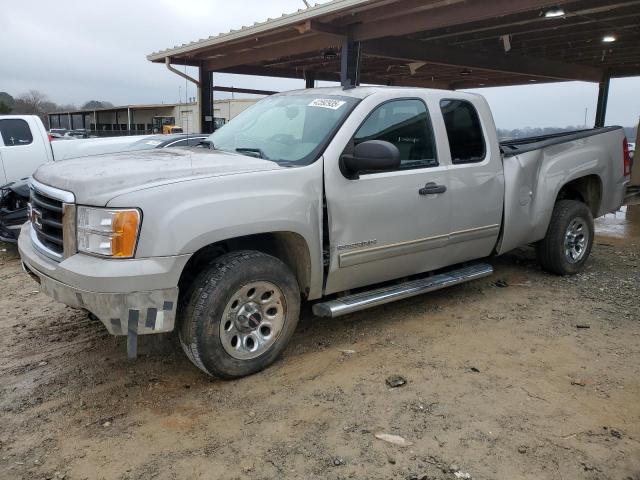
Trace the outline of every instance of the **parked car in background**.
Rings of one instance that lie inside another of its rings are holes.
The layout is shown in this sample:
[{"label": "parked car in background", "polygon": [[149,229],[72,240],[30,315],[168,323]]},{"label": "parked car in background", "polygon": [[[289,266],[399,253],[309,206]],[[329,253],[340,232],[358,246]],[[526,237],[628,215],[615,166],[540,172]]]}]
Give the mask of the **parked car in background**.
[{"label": "parked car in background", "polygon": [[55,132],[49,132],[49,138],[51,141],[58,140],[70,140],[75,139],[72,137],[68,137],[62,134]]},{"label": "parked car in background", "polygon": [[155,135],[150,135],[131,144],[127,151],[147,150],[155,148],[184,147],[196,146],[208,138],[207,134],[159,134]]},{"label": "parked car in background", "polygon": [[40,118],[34,115],[0,115],[0,173],[0,186],[31,175],[38,166],[54,159],[53,152],[48,134]]},{"label": "parked car in background", "polygon": [[89,130],[83,129],[75,129],[73,130],[68,131],[63,135],[66,137],[70,137],[78,139],[96,138],[97,137],[91,135]]},{"label": "parked car in background", "polygon": [[[102,154],[110,152],[139,151],[157,148],[182,147],[189,147],[197,145],[207,138],[207,135],[199,134],[195,135],[179,134],[171,135],[156,135],[129,137],[101,138],[96,141],[84,142],[78,140],[79,145],[74,145],[67,151],[63,148],[53,148],[58,151],[57,161],[75,157]],[[20,228],[28,219],[27,205],[29,201],[29,178],[27,177],[0,187],[0,240],[11,242],[17,241]]]},{"label": "parked car in background", "polygon": [[535,243],[542,268],[557,275],[579,273],[594,244],[594,218],[620,208],[631,168],[622,127],[607,127],[499,143],[490,108],[482,96],[456,91],[384,87],[360,87],[346,90],[338,88],[310,89],[272,95],[250,107],[208,138],[208,148],[139,151],[70,160],[38,168],[31,183],[31,221],[23,226],[18,244],[25,270],[38,280],[42,292],[63,303],[92,312],[113,335],[126,335],[129,355],[135,357],[138,335],[168,332],[177,327],[182,347],[191,361],[205,373],[225,378],[236,378],[259,371],[274,361],[287,345],[296,327],[302,301],[312,301],[315,315],[334,317],[490,275],[493,267],[481,259]]},{"label": "parked car in background", "polygon": [[18,237],[20,228],[28,219],[28,205],[30,193],[28,179],[25,179],[0,187],[0,241],[15,243]]},{"label": "parked car in background", "polygon": [[65,135],[66,132],[67,134],[68,129],[64,128],[51,128],[49,131],[50,134],[57,137],[61,137]]}]

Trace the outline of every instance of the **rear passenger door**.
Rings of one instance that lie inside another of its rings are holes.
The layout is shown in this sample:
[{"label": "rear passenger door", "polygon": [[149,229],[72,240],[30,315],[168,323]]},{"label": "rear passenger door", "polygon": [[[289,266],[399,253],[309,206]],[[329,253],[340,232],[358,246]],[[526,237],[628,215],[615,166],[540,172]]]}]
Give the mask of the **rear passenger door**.
[{"label": "rear passenger door", "polygon": [[[449,174],[451,207],[451,230],[449,240],[448,254],[451,262],[457,263],[487,256],[491,254],[498,238],[502,219],[504,192],[504,179],[501,156],[488,105],[477,97],[467,99],[441,99],[439,105],[446,132],[450,158]],[[481,116],[479,112],[483,112],[485,117]]]},{"label": "rear passenger door", "polygon": [[[340,146],[334,151],[328,151],[325,161],[325,184],[328,215],[329,243],[331,247],[325,293],[331,293],[384,281],[435,269],[447,264],[445,247],[448,239],[450,216],[450,200],[446,192],[448,188],[447,167],[440,162],[427,103],[422,98],[395,98],[368,108],[361,104],[359,114],[369,112],[363,120],[353,120],[354,124],[346,128]],[[383,140],[394,144],[400,152],[401,164],[398,170],[360,174],[358,179],[347,178],[339,168],[338,156],[366,140]],[[441,193],[425,193],[426,184],[440,187]]]}]

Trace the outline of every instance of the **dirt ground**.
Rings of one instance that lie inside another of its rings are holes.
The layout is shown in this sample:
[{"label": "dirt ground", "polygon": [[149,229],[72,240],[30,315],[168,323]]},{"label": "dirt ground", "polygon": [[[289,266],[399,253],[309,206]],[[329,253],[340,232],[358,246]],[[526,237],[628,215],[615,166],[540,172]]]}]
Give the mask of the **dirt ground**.
[{"label": "dirt ground", "polygon": [[[571,278],[554,277],[541,272],[530,248],[493,260],[495,275],[472,283],[333,320],[320,320],[306,312],[291,344],[280,361],[262,373],[237,381],[218,381],[206,377],[189,363],[171,336],[141,338],[139,360],[127,362],[124,337],[110,337],[101,324],[38,293],[36,285],[22,272],[15,247],[0,243],[0,278],[3,291],[0,304],[0,479],[206,479],[229,478],[268,479],[284,478],[375,479],[640,479],[640,205],[598,221],[599,236],[584,273]],[[378,432],[401,436],[409,443],[402,447],[376,438]],[[395,373],[407,379],[405,386],[389,389],[384,380]]]}]

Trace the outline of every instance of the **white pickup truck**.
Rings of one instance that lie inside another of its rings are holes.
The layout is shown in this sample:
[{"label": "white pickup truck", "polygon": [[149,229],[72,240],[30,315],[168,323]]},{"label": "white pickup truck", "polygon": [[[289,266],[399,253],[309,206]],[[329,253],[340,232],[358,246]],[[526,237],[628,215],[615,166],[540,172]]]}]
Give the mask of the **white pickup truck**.
[{"label": "white pickup truck", "polygon": [[256,372],[273,362],[289,341],[298,321],[301,301],[310,301],[317,316],[337,316],[489,275],[493,269],[484,259],[530,243],[536,245],[541,267],[555,274],[575,274],[588,258],[594,239],[593,218],[621,207],[630,169],[626,138],[619,126],[499,143],[489,107],[481,96],[457,92],[411,88],[361,87],[347,90],[336,88],[302,90],[266,97],[208,137],[207,147],[175,148],[101,156],[46,165],[37,170],[31,183],[31,221],[22,228],[18,244],[24,267],[40,283],[42,291],[65,304],[93,312],[113,335],[127,335],[129,356],[135,357],[138,335],[172,331],[177,326],[183,349],[195,365],[207,373],[230,379]]},{"label": "white pickup truck", "polygon": [[41,165],[47,162],[52,161],[54,157],[49,136],[40,118],[34,115],[1,115],[0,120],[0,177],[0,185],[16,181],[29,176]]},{"label": "white pickup truck", "polygon": [[[193,144],[196,138],[201,139],[202,135],[198,134],[181,136],[177,135],[171,136],[146,135],[64,140],[52,140],[39,117],[34,115],[0,115],[0,186],[28,177],[40,166],[48,162],[64,160],[94,155],[139,149],[138,144],[147,138],[151,142],[147,148],[154,148],[158,144],[163,143],[163,148],[167,146],[181,146]],[[171,145],[164,141],[174,139]]]},{"label": "white pickup truck", "polygon": [[0,116],[0,241],[15,242],[21,225],[26,221],[28,196],[23,193],[28,193],[27,178],[41,165],[48,162],[115,152],[194,145],[206,138],[201,134],[179,135],[150,135],[64,140],[52,140],[38,116],[31,115]]},{"label": "white pickup truck", "polygon": [[104,138],[66,141],[52,141],[42,122],[38,116],[32,115],[0,115],[0,185],[11,183],[30,176],[40,166],[48,162],[99,154],[122,151],[126,145],[146,137],[145,136]]}]

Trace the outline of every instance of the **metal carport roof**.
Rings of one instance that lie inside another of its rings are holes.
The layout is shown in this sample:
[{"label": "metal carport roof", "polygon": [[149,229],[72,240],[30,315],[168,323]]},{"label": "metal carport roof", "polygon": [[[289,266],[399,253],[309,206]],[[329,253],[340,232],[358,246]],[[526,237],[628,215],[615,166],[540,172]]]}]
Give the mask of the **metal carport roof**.
[{"label": "metal carport roof", "polygon": [[340,81],[346,86],[357,83],[418,86],[455,89],[524,84],[538,82],[581,80],[601,83],[601,103],[605,102],[609,79],[613,77],[640,75],[640,0],[335,0],[277,18],[151,54],[149,61],[201,67],[201,75],[216,72]]}]

